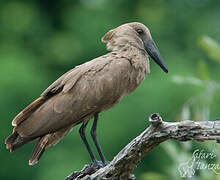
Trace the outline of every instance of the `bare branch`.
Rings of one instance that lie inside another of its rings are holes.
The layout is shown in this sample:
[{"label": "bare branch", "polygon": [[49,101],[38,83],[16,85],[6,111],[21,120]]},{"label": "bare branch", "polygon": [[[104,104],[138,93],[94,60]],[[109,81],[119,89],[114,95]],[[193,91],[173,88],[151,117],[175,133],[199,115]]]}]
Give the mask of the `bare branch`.
[{"label": "bare branch", "polygon": [[174,139],[180,141],[185,141],[194,140],[202,142],[208,140],[215,140],[218,144],[220,141],[220,121],[206,121],[196,122],[188,120],[183,121],[179,122],[164,122],[159,114],[155,113],[149,117],[149,121],[151,124],[147,129],[134,139],[114,157],[114,159],[106,166],[97,170],[92,168],[88,165],[84,167],[82,171],[73,173],[65,179],[67,180],[78,179],[88,180],[86,179],[98,179],[102,180],[107,179],[135,179],[135,177],[132,173],[143,156],[144,156],[155,147],[161,143],[169,139]]}]

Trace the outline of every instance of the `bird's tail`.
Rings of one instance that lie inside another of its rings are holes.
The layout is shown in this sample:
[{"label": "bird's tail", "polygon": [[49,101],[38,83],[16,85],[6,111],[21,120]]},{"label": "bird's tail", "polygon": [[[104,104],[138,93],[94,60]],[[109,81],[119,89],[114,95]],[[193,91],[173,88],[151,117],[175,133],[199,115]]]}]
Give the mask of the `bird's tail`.
[{"label": "bird's tail", "polygon": [[[22,137],[15,131],[5,140],[6,148],[10,150],[10,152],[13,152],[18,148],[27,143],[36,139],[37,138],[29,138],[31,137],[26,138]],[[36,145],[32,154],[29,161],[29,165],[33,165],[37,163],[40,158],[45,150],[46,146],[46,142],[45,144],[44,139],[43,137],[39,139],[37,144]]]},{"label": "bird's tail", "polygon": [[6,138],[5,142],[7,150],[8,149],[10,149],[10,152],[14,152],[16,149],[29,142],[35,139],[36,138],[30,137],[22,137],[15,131],[7,138]]},{"label": "bird's tail", "polygon": [[44,152],[46,148],[46,145],[48,144],[44,143],[44,137],[43,137],[41,138],[40,138],[33,151],[31,156],[29,160],[29,165],[35,165],[37,163]]},{"label": "bird's tail", "polygon": [[[10,136],[6,138],[5,142],[6,146],[6,148],[10,150],[10,152],[13,152],[20,147],[25,144],[36,139],[36,138],[29,137],[25,138],[26,137],[21,137],[15,130]],[[46,142],[44,137],[39,138],[38,142],[35,147],[29,161],[29,165],[35,165],[39,160],[45,150],[47,145],[47,140]]]},{"label": "bird's tail", "polygon": [[35,165],[39,160],[43,154],[45,150],[54,145],[58,143],[64,136],[68,134],[75,124],[74,125],[66,127],[56,132],[39,137],[27,137],[25,138],[20,136],[18,132],[15,129],[14,131],[5,141],[5,143],[8,150],[9,148],[11,152],[15,151],[16,149],[20,147],[24,144],[34,140],[38,140],[38,141],[35,147],[29,160],[29,165]]},{"label": "bird's tail", "polygon": [[41,137],[38,141],[38,142],[35,147],[29,160],[29,165],[34,165],[38,162],[45,150],[52,146],[57,144],[64,136],[68,134],[71,129],[72,129],[74,125],[72,125],[64,128],[56,132],[49,134],[46,135]]}]

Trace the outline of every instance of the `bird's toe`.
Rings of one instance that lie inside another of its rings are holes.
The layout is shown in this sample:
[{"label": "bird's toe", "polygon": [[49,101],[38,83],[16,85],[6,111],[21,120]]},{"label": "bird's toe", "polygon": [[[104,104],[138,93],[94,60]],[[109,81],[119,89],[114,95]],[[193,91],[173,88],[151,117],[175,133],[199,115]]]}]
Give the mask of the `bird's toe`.
[{"label": "bird's toe", "polygon": [[92,168],[97,169],[104,167],[105,165],[106,164],[102,163],[102,161],[94,161],[91,166]]}]

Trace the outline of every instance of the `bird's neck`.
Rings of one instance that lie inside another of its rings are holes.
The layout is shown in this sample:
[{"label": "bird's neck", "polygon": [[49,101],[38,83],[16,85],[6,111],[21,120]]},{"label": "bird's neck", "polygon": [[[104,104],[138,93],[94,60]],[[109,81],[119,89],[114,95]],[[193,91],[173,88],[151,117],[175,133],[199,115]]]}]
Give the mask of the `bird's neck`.
[{"label": "bird's neck", "polygon": [[117,54],[121,57],[123,57],[129,60],[134,68],[139,69],[143,69],[146,73],[150,73],[150,71],[149,60],[148,55],[144,49],[140,49],[140,48],[133,45],[127,44],[117,49]]},{"label": "bird's neck", "polygon": [[130,63],[132,66],[130,73],[130,82],[129,93],[133,91],[142,83],[146,76],[146,74],[148,74],[150,73],[150,69],[148,56],[146,52],[134,46],[128,45],[126,47],[126,45],[112,52],[114,55],[120,58],[125,58],[130,61]]}]

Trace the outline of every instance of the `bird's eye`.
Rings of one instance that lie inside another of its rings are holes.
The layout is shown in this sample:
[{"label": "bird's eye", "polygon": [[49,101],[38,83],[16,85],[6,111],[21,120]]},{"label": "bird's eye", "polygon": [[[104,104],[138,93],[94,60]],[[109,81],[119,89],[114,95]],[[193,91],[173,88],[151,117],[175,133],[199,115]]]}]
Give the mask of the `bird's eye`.
[{"label": "bird's eye", "polygon": [[144,34],[143,33],[143,30],[141,29],[137,29],[136,32],[140,35]]}]

